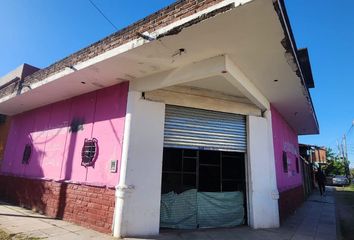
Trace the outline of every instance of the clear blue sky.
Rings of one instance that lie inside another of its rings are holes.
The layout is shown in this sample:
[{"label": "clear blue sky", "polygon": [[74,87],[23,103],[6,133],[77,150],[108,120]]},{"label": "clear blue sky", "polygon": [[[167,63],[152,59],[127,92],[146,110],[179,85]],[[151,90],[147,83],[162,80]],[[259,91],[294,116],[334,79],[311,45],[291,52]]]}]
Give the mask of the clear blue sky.
[{"label": "clear blue sky", "polygon": [[[350,0],[334,1],[312,0],[286,0],[287,8],[296,41],[299,48],[308,46],[316,88],[311,91],[320,126],[321,134],[316,136],[310,136],[300,137],[300,142],[332,147],[336,150],[336,140],[341,138],[343,134],[348,131],[354,119],[354,13],[354,1]],[[88,0],[0,0],[0,77],[24,62],[42,68],[116,31],[93,7]],[[119,29],[124,27],[173,2],[172,0],[132,1],[92,0]],[[348,146],[350,157],[354,161],[354,129],[348,134]]]},{"label": "clear blue sky", "polygon": [[[327,146],[337,150],[337,140],[340,141],[343,134],[348,132],[354,119],[354,1],[350,0],[334,1],[312,0],[288,0],[286,3],[289,16],[298,47],[308,47],[311,61],[313,75],[315,82],[315,88],[311,90],[312,97],[315,107],[320,125],[320,134],[310,136],[300,137],[300,142]],[[348,134],[348,154],[354,168],[354,128]]]}]

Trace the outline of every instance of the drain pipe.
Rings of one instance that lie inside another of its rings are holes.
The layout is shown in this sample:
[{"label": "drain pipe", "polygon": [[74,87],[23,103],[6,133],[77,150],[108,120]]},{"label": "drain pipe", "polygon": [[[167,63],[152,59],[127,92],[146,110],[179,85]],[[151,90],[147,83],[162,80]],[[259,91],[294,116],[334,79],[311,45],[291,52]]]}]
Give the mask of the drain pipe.
[{"label": "drain pipe", "polygon": [[130,140],[132,120],[132,114],[134,111],[134,107],[137,97],[141,94],[137,92],[128,92],[127,109],[125,118],[124,133],[122,151],[122,155],[120,167],[120,173],[119,182],[115,189],[116,189],[115,194],[115,210],[113,222],[113,237],[123,237],[124,233],[123,232],[123,228],[124,210],[126,204],[127,204],[126,200],[129,196],[130,192],[135,188],[132,186],[126,185],[127,168],[129,151],[130,145]]}]

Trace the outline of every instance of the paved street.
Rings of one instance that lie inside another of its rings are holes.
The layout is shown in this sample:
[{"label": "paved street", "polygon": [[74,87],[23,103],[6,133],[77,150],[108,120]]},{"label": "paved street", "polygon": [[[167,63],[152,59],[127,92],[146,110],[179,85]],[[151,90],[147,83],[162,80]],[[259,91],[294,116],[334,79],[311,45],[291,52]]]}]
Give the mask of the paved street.
[{"label": "paved street", "polygon": [[[333,192],[332,188],[328,188],[327,196],[321,198],[316,191],[293,216],[291,216],[279,229],[254,230],[248,227],[239,227],[227,229],[213,229],[193,231],[164,231],[157,237],[148,239],[168,240],[191,239],[215,239],[222,240],[241,239],[263,240],[267,239],[278,240],[307,240],[311,239],[332,240],[336,239],[336,229],[335,208]],[[68,240],[75,239],[113,239],[112,237],[60,220],[51,219],[24,209],[3,203],[0,204],[0,228],[10,233],[24,233],[31,236],[40,237],[52,240],[57,239],[64,239]],[[128,238],[132,240],[138,238]]]}]

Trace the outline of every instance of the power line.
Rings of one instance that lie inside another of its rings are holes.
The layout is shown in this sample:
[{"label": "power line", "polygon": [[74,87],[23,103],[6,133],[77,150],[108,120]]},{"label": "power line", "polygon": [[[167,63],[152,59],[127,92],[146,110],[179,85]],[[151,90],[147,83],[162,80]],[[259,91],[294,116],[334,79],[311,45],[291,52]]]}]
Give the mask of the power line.
[{"label": "power line", "polygon": [[110,23],[115,29],[116,30],[118,30],[118,28],[114,25],[112,21],[110,21],[108,17],[96,6],[92,0],[89,0],[89,1],[94,8]]},{"label": "power line", "polygon": [[348,136],[352,129],[354,125],[354,122],[352,122],[352,124],[347,132],[346,136],[347,135]]}]

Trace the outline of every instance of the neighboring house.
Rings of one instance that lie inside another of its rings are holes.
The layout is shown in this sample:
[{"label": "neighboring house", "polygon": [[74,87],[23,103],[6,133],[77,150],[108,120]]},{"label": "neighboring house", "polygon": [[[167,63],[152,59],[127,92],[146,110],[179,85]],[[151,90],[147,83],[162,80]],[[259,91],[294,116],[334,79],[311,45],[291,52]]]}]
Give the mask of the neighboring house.
[{"label": "neighboring house", "polygon": [[[17,68],[9,73],[2,77],[0,77],[0,91],[5,88],[10,88],[10,90],[12,86],[12,91],[17,93],[20,94],[20,91],[25,87],[26,87],[23,83],[24,78],[29,75],[40,69],[34,67],[27,64],[23,64]],[[0,169],[4,157],[4,153],[11,121],[11,117],[1,114],[0,115]]]},{"label": "neighboring house", "polygon": [[326,165],[327,163],[326,147],[320,147],[315,145],[303,144],[299,144],[300,154],[302,157],[306,159],[306,161],[315,163],[319,165]]},{"label": "neighboring house", "polygon": [[[164,226],[165,208],[160,202],[175,197],[171,192],[197,194],[198,199],[207,199],[212,195],[220,203],[218,208],[207,209],[196,217],[199,206],[181,204],[182,209],[192,209],[189,228],[206,226],[229,226],[232,219],[220,218],[216,210],[224,211],[229,199],[238,196],[240,222],[255,228],[277,228],[282,220],[294,211],[304,199],[298,141],[298,135],[319,133],[318,124],[308,88],[314,86],[307,49],[297,49],[283,2],[270,0],[213,0],[191,1],[179,1],[104,39],[24,78],[21,86],[28,86],[19,90],[15,82],[0,89],[0,113],[13,116],[1,171],[0,195],[21,205],[38,210],[50,216],[61,218],[104,232],[113,232],[115,236],[158,235],[160,226]],[[170,211],[176,218],[184,212]],[[219,223],[228,220],[224,225]]]},{"label": "neighboring house", "polygon": [[314,169],[327,165],[327,161],[326,148],[324,147],[320,147],[315,145],[303,144],[299,144],[299,151],[302,162],[303,180],[303,184],[304,188],[305,196],[309,196],[315,186],[315,182]]},{"label": "neighboring house", "polygon": [[327,160],[326,149],[325,147],[316,147],[314,152],[311,154],[313,154],[312,159],[317,162],[321,165],[325,165],[327,164]]}]

